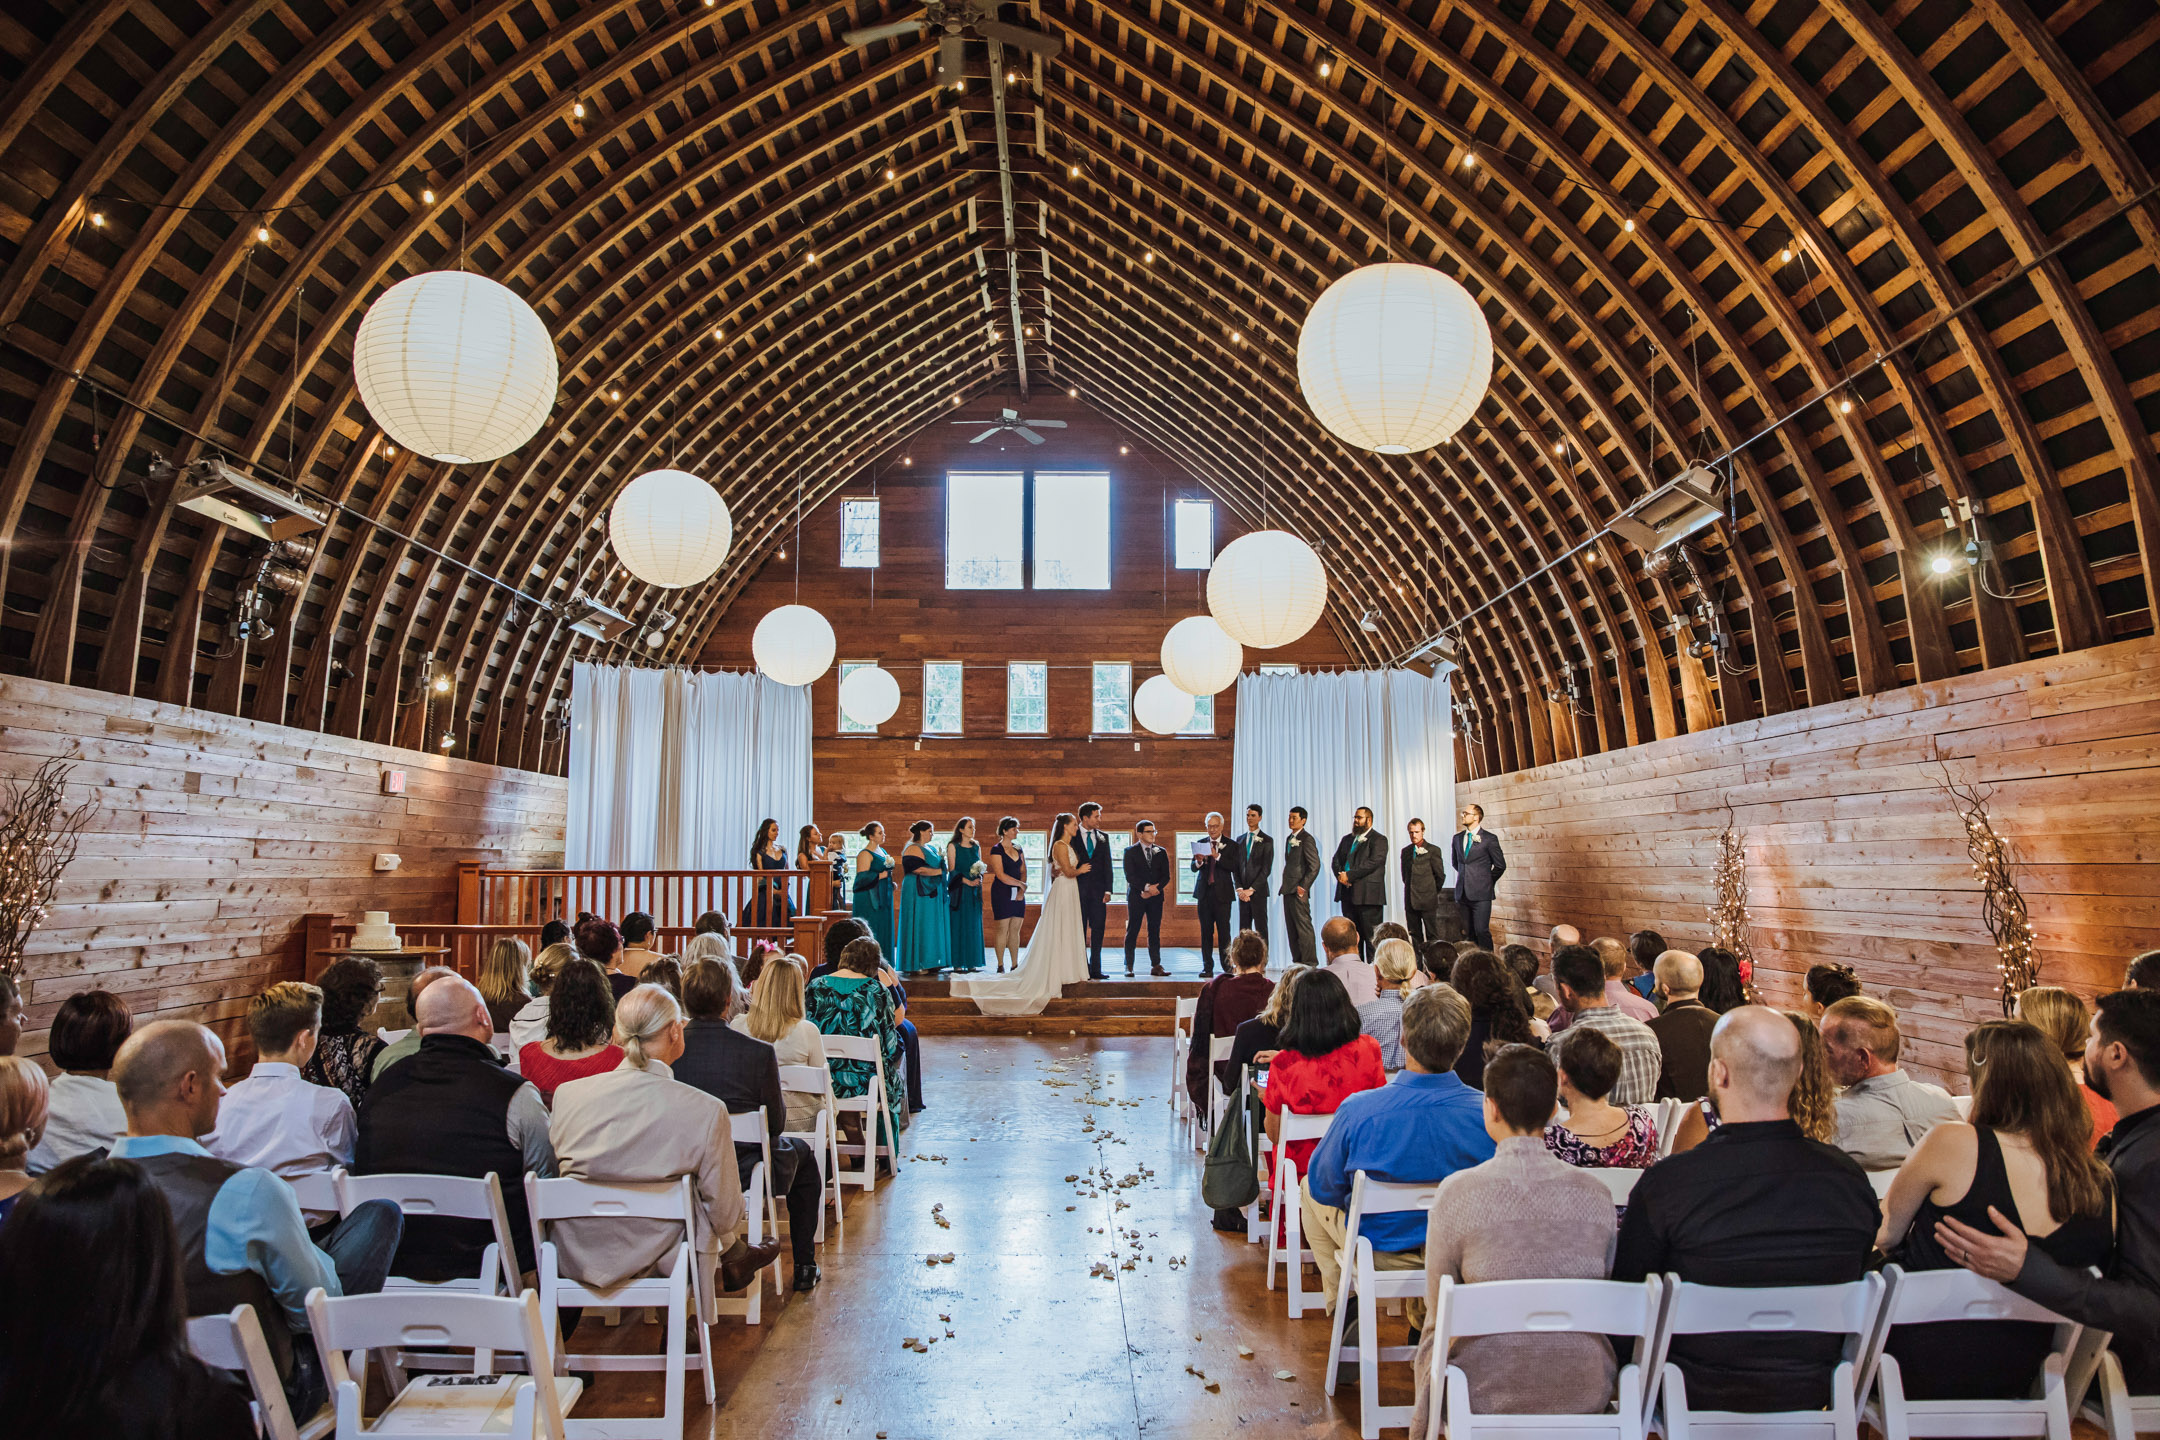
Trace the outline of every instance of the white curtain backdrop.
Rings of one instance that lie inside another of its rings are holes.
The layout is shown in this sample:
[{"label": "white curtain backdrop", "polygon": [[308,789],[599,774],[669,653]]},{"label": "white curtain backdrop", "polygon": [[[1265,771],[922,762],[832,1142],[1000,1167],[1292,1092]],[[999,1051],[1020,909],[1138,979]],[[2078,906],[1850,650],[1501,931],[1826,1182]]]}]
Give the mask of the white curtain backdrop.
[{"label": "white curtain backdrop", "polygon": [[573,676],[566,856],[568,869],[747,869],[750,841],[760,819],[778,818],[783,843],[792,848],[796,828],[810,817],[812,797],[809,689],[779,685],[756,673],[710,673],[578,663]]},{"label": "white curtain backdrop", "polygon": [[[1359,805],[1373,809],[1376,827],[1388,839],[1388,916],[1403,918],[1398,856],[1410,818],[1424,819],[1429,842],[1444,844],[1454,832],[1453,731],[1448,678],[1400,670],[1335,673],[1245,674],[1237,681],[1231,803],[1224,807],[1228,835],[1243,834],[1245,806],[1256,802],[1264,808],[1263,829],[1276,839],[1276,886],[1291,806],[1303,805],[1325,869]],[[1338,914],[1332,877],[1323,875],[1311,892],[1314,926]],[[1273,896],[1269,909],[1271,942],[1284,944],[1281,901]]]}]

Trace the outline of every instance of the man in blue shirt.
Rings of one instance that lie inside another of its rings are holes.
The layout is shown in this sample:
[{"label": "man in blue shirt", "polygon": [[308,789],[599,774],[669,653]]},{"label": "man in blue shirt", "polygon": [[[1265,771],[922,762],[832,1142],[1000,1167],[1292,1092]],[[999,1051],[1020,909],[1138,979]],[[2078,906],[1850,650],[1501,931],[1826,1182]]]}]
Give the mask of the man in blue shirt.
[{"label": "man in blue shirt", "polygon": [[[1433,1184],[1494,1157],[1496,1145],[1484,1126],[1482,1096],[1452,1072],[1472,1028],[1469,1003],[1449,985],[1418,988],[1403,1004],[1400,1039],[1406,1067],[1383,1088],[1356,1093],[1342,1102],[1310,1162],[1301,1209],[1304,1232],[1321,1276],[1326,1309],[1334,1311],[1347,1238],[1347,1209],[1357,1171],[1379,1182]],[[1377,1215],[1361,1220],[1360,1233],[1372,1242],[1378,1270],[1422,1268],[1427,1215],[1419,1211]],[[1345,1344],[1354,1340],[1355,1312],[1346,1317]]]},{"label": "man in blue shirt", "polygon": [[114,1143],[109,1154],[138,1164],[164,1194],[174,1217],[190,1316],[225,1313],[241,1302],[255,1306],[296,1416],[313,1416],[326,1394],[312,1344],[295,1340],[308,1332],[304,1297],[318,1286],[332,1296],[379,1292],[403,1231],[402,1214],[391,1200],[366,1201],[317,1238],[311,1236],[290,1186],[271,1171],[215,1159],[197,1140],[215,1130],[226,1058],[217,1035],[192,1022],[164,1021],[138,1028],[118,1051],[111,1075],[128,1122],[128,1133]]}]

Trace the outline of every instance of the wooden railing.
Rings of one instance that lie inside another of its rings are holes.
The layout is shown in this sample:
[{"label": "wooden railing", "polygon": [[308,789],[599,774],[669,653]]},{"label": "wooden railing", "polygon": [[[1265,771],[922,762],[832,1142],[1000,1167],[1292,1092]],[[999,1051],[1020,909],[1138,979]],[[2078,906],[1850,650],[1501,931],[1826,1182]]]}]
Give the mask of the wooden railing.
[{"label": "wooden railing", "polygon": [[828,870],[807,871],[501,870],[466,861],[458,866],[458,921],[467,924],[539,926],[552,919],[572,920],[583,911],[617,921],[633,911],[649,914],[661,928],[692,928],[701,914],[717,910],[735,927],[788,928],[780,898],[797,915],[819,915],[831,908],[832,884]]},{"label": "wooden railing", "polygon": [[[535,955],[540,949],[540,926],[393,921],[405,946],[443,948],[448,954],[416,959],[413,964],[448,965],[468,978],[476,978],[481,961],[495,940],[506,937],[522,940]],[[822,934],[828,916],[801,917],[790,927],[738,927],[733,931],[732,952],[738,959],[747,958],[755,944],[765,941],[819,959],[822,951]],[[357,927],[354,922],[320,913],[304,916],[303,933],[307,956],[304,972],[311,981],[329,961],[320,952],[347,947]],[[668,953],[679,954],[695,931],[687,926],[656,927],[657,947]]]}]

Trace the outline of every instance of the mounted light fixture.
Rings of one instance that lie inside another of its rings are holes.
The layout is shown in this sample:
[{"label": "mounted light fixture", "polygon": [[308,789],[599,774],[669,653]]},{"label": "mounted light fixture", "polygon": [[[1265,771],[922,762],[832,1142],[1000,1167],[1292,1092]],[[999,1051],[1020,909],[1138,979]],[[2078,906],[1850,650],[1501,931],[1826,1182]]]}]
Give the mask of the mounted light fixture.
[{"label": "mounted light fixture", "polygon": [[1702,465],[1691,465],[1676,478],[1613,519],[1609,528],[1647,555],[1653,555],[1714,523],[1723,514],[1717,499],[1717,476]]},{"label": "mounted light fixture", "polygon": [[214,456],[207,456],[176,470],[165,458],[154,459],[148,468],[151,479],[172,482],[176,504],[181,508],[273,543],[323,528],[330,516],[329,507],[241,470]]},{"label": "mounted light fixture", "polygon": [[633,628],[632,622],[622,612],[579,592],[570,599],[565,611],[565,620],[569,629],[576,633],[605,642],[619,639]]}]

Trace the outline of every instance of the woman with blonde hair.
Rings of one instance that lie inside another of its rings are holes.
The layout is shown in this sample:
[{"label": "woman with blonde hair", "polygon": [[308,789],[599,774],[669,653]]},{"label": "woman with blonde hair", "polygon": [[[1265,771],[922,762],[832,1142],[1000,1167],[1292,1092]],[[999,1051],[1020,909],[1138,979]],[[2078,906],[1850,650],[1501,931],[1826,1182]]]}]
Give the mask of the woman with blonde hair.
[{"label": "woman with blonde hair", "polygon": [[4,1221],[21,1194],[33,1183],[27,1169],[28,1154],[37,1146],[46,1125],[50,1086],[40,1065],[21,1056],[0,1056],[0,1221]]},{"label": "woman with blonde hair", "polygon": [[530,980],[530,951],[524,941],[504,935],[491,944],[478,969],[476,984],[486,1004],[493,1028],[497,1034],[508,1033],[512,1022],[532,999]]},{"label": "woman with blonde hair", "polygon": [[[804,977],[808,967],[804,958],[793,953],[774,957],[759,974],[746,1011],[731,1022],[731,1028],[772,1045],[780,1066],[813,1066],[824,1072],[827,1062],[822,1032],[806,1018]],[[788,1131],[806,1133],[814,1130],[817,1113],[826,1106],[823,1089],[816,1092],[784,1090]]]},{"label": "woman with blonde hair", "polygon": [[566,941],[544,946],[531,962],[527,977],[533,996],[516,1013],[505,1028],[510,1037],[513,1055],[519,1053],[525,1045],[540,1042],[545,1038],[553,986],[564,964],[579,957],[574,946]]},{"label": "woman with blonde hair", "polygon": [[2064,1058],[2092,1120],[2092,1144],[2096,1148],[2101,1138],[2113,1130],[2120,1115],[2115,1104],[2093,1091],[2085,1080],[2084,1061],[2089,1035],[2089,1013],[2083,1000],[2068,990],[2057,987],[2032,987],[2020,993],[2016,1002],[2017,1018],[2034,1027],[2054,1043]]},{"label": "woman with blonde hair", "polygon": [[1374,1038],[1380,1045],[1385,1069],[1391,1074],[1403,1068],[1400,1038],[1403,1004],[1420,977],[1416,951],[1410,940],[1398,938],[1381,939],[1374,947],[1373,964],[1380,986],[1375,998],[1357,1006],[1361,1032]]}]

